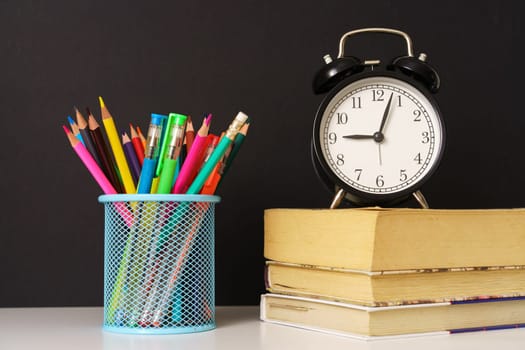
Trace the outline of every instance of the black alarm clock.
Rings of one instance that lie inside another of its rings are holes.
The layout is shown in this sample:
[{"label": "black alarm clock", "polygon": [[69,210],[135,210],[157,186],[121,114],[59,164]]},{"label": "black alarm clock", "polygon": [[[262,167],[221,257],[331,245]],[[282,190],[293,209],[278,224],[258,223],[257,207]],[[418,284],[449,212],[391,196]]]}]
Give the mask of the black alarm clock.
[{"label": "black alarm clock", "polygon": [[[429,207],[420,190],[421,186],[431,177],[439,165],[445,146],[445,131],[442,116],[434,96],[440,86],[440,79],[435,69],[427,63],[426,53],[414,57],[411,38],[402,31],[385,28],[366,28],[345,33],[340,40],[338,57],[334,60],[328,55],[324,56],[325,64],[314,78],[313,89],[316,94],[326,94],[317,112],[314,123],[312,142],[312,158],[317,174],[334,194],[331,208],[337,207],[343,199],[359,206],[377,205],[386,206],[397,204],[413,195],[424,209]],[[383,33],[402,37],[406,41],[407,51],[405,56],[398,57],[387,63],[376,60],[363,60],[354,56],[345,56],[345,43],[349,37],[364,33]]]}]

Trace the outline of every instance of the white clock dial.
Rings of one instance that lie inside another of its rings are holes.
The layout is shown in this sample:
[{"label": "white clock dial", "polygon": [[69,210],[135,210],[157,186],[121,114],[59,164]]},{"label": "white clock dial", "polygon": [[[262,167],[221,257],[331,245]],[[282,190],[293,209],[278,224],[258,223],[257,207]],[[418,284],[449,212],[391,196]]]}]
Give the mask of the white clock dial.
[{"label": "white clock dial", "polygon": [[439,160],[440,151],[443,145],[443,131],[438,112],[426,96],[413,86],[400,80],[388,77],[373,77],[361,79],[350,84],[338,92],[329,102],[321,119],[319,133],[322,154],[330,169],[347,185],[360,191],[368,193],[395,193],[406,189],[418,183],[433,167]]}]

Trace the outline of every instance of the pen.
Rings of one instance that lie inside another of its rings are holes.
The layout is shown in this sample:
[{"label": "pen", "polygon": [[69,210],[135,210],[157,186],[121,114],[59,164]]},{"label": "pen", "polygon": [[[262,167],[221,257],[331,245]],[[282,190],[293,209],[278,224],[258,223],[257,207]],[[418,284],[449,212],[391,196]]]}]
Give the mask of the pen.
[{"label": "pen", "polygon": [[164,162],[160,177],[158,190],[157,193],[165,194],[170,193],[173,186],[173,180],[178,157],[180,153],[184,136],[185,122],[186,124],[187,117],[179,114],[171,113],[169,116],[168,126],[171,124],[172,131],[167,131],[166,144],[167,144],[165,153]]},{"label": "pen", "polygon": [[152,181],[155,175],[159,152],[159,142],[162,132],[162,127],[163,123],[162,116],[156,114],[152,114],[147,138],[143,164],[140,176],[137,193],[144,193],[142,194],[150,193],[151,189]]},{"label": "pen", "polygon": [[169,118],[169,116],[161,115],[163,119],[163,127],[161,137],[159,141],[159,153],[155,177],[159,177],[162,170],[164,164],[164,160],[168,142],[171,135],[172,127],[175,118]]}]

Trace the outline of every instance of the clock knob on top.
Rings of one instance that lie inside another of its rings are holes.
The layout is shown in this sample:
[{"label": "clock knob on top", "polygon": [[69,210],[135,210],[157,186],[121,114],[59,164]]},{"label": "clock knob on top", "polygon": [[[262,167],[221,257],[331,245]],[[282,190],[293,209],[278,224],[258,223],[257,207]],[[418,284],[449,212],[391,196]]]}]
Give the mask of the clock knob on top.
[{"label": "clock knob on top", "polygon": [[438,74],[432,66],[426,62],[427,54],[421,53],[419,57],[409,56],[402,56],[394,59],[390,67],[392,69],[398,69],[405,74],[414,78],[422,83],[428,88],[430,92],[434,93],[438,92],[440,85],[440,79]]},{"label": "clock knob on top", "polygon": [[325,55],[323,58],[326,64],[316,74],[313,81],[313,91],[317,94],[321,94],[330,90],[342,80],[353,73],[362,70],[361,62],[358,58],[351,56],[343,57],[332,60],[331,55]]}]

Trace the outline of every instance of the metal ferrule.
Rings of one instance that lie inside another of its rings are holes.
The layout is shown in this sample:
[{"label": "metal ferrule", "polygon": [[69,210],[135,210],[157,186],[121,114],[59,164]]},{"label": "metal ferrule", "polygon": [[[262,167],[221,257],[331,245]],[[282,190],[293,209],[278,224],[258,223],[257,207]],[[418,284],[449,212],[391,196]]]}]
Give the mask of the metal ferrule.
[{"label": "metal ferrule", "polygon": [[247,116],[243,114],[238,114],[234,120],[232,122],[225,133],[225,137],[226,137],[233,141],[236,135],[237,135],[241,128],[245,123],[247,119]]},{"label": "metal ferrule", "polygon": [[153,159],[154,158],[158,155],[158,149],[159,149],[158,145],[161,135],[162,130],[162,126],[153,124],[150,124],[146,143],[145,154],[144,153],[145,158]]},{"label": "metal ferrule", "polygon": [[171,159],[176,159],[179,157],[180,151],[182,147],[184,136],[184,126],[174,126],[172,137],[169,144],[168,143],[168,148],[166,154],[166,158]]}]

